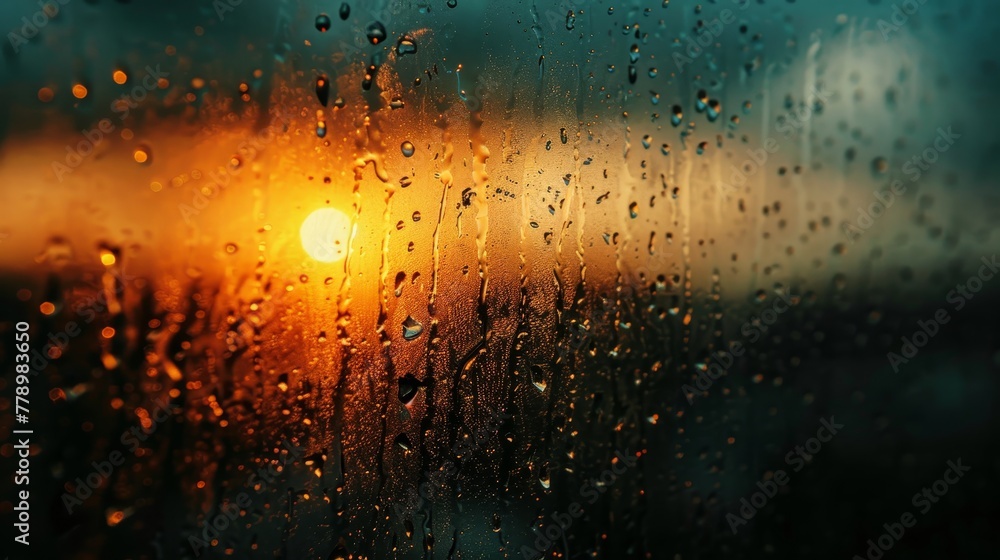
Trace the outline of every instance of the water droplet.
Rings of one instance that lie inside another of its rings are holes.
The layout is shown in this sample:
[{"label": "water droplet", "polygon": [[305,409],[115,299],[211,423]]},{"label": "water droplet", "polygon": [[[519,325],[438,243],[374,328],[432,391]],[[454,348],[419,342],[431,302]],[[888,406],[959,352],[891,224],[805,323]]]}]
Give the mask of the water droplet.
[{"label": "water droplet", "polygon": [[545,380],[544,373],[541,368],[537,365],[532,364],[530,367],[531,380],[533,384],[539,392],[544,392],[547,387],[547,383]]},{"label": "water droplet", "polygon": [[366,29],[366,36],[371,44],[376,45],[384,41],[387,36],[386,30],[383,24],[377,20],[369,24]]},{"label": "water droplet", "polygon": [[566,30],[573,30],[575,27],[576,17],[573,11],[571,10],[567,13],[566,20]]},{"label": "water droplet", "polygon": [[404,141],[400,146],[402,154],[406,157],[410,157],[414,155],[415,151],[414,145],[409,141]]},{"label": "water droplet", "polygon": [[450,8],[456,8],[458,3],[457,0],[447,0],[447,6]]},{"label": "water droplet", "polygon": [[708,107],[708,118],[710,122],[714,122],[720,115],[722,111],[721,104],[718,100],[709,100]]},{"label": "water droplet", "polygon": [[345,546],[343,542],[340,542],[331,554],[328,560],[347,560],[348,556],[348,553]]},{"label": "water droplet", "polygon": [[415,54],[417,51],[417,46],[413,38],[406,35],[404,35],[399,38],[396,48],[397,53],[401,56],[411,54]]},{"label": "water droplet", "polygon": [[152,156],[151,151],[149,147],[145,145],[140,145],[135,149],[133,153],[133,157],[134,161],[140,164],[147,164],[151,163]]},{"label": "water droplet", "polygon": [[328,15],[324,13],[317,16],[315,21],[315,25],[317,29],[321,32],[325,32],[330,29],[331,25],[331,20]]},{"label": "water droplet", "polygon": [[404,340],[412,340],[418,337],[422,332],[424,326],[411,316],[408,316],[406,320],[402,324]]},{"label": "water droplet", "polygon": [[340,5],[338,13],[339,13],[339,17],[343,20],[347,20],[350,15],[351,9],[348,3],[345,2]]},{"label": "water droplet", "polygon": [[872,162],[872,169],[874,173],[879,174],[883,174],[887,172],[889,167],[888,161],[883,157],[880,156],[875,158]]},{"label": "water droplet", "polygon": [[402,288],[406,278],[406,273],[402,271],[397,273],[395,280],[395,286],[394,295],[399,298],[402,294]]},{"label": "water droplet", "polygon": [[703,88],[697,92],[696,97],[696,101],[695,105],[697,112],[703,112],[707,109],[708,98],[707,93]]},{"label": "water droplet", "polygon": [[319,75],[316,80],[316,94],[319,101],[324,107],[328,105],[329,97],[329,78],[325,75]]},{"label": "water droplet", "polygon": [[410,403],[415,397],[419,386],[419,382],[412,375],[408,374],[398,380],[398,398],[404,405]]},{"label": "water droplet", "polygon": [[630,217],[634,219],[638,217],[638,203],[636,202],[631,202],[629,206]]},{"label": "water droplet", "polygon": [[412,449],[412,445],[407,435],[405,434],[400,434],[395,440],[395,444],[405,451],[409,451]]},{"label": "water droplet", "polygon": [[676,127],[680,125],[683,119],[683,112],[682,108],[678,105],[674,105],[672,109],[671,124]]}]

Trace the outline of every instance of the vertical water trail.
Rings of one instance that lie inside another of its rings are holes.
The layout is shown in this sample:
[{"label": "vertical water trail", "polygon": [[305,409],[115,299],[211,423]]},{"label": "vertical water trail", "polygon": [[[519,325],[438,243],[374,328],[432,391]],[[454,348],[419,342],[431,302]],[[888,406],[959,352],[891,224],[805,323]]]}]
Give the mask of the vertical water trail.
[{"label": "vertical water trail", "polygon": [[476,241],[479,273],[481,280],[479,298],[479,309],[483,332],[484,342],[489,331],[488,314],[486,307],[486,296],[489,278],[489,265],[486,245],[489,221],[488,205],[487,201],[489,177],[486,167],[487,160],[490,156],[490,151],[485,142],[482,133],[483,122],[480,110],[470,115],[470,140],[473,150],[473,161],[474,205],[476,209]]},{"label": "vertical water trail", "polygon": [[[757,289],[757,282],[759,274],[762,253],[764,249],[763,244],[763,238],[764,218],[760,210],[767,201],[767,187],[768,183],[766,174],[758,173],[757,185],[757,196],[752,198],[756,202],[751,207],[751,212],[754,217],[755,231],[753,242],[754,257],[752,262],[758,265],[752,267],[750,276],[751,282],[749,289],[751,293]],[[767,67],[764,73],[764,82],[762,90],[761,111],[761,126],[760,137],[762,141],[769,137],[770,129],[771,97],[771,74],[778,64],[771,62]]]},{"label": "vertical water trail", "polygon": [[454,147],[451,140],[451,133],[446,122],[442,130],[443,158],[443,168],[440,173],[440,179],[442,186],[438,217],[433,232],[433,251],[432,285],[428,301],[428,311],[432,318],[436,315],[435,301],[438,291],[440,264],[440,235],[446,207],[447,194],[453,183],[452,164],[454,153]]}]

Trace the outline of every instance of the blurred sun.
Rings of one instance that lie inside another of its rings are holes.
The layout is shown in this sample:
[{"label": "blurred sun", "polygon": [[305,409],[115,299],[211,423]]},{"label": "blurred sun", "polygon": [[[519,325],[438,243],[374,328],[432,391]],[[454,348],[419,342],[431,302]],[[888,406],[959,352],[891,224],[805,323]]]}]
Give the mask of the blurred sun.
[{"label": "blurred sun", "polygon": [[351,222],[348,216],[341,211],[331,208],[322,208],[312,212],[304,221],[300,229],[300,235],[303,248],[310,257],[319,262],[335,262],[341,260],[346,256],[351,227]]}]

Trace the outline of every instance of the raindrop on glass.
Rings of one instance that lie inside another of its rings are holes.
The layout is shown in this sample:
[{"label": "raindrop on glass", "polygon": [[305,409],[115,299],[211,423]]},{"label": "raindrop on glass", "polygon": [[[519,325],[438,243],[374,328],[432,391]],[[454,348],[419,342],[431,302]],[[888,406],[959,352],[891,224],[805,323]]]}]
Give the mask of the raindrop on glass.
[{"label": "raindrop on glass", "polygon": [[321,32],[325,32],[329,30],[331,26],[331,20],[329,16],[325,14],[321,14],[316,17],[315,24],[316,28]]}]

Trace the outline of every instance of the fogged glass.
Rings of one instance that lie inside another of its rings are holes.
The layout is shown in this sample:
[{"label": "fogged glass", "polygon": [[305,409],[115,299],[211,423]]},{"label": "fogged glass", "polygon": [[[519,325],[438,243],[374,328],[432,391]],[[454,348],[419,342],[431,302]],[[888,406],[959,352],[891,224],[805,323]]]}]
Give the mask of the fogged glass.
[{"label": "fogged glass", "polygon": [[[849,464],[920,465],[919,445],[969,437],[988,422],[997,361],[989,328],[950,330],[918,365],[885,358],[945,301],[952,283],[975,273],[996,248],[995,138],[990,134],[996,87],[996,5],[991,2],[629,1],[216,1],[159,3],[7,2],[0,9],[9,34],[0,79],[0,261],[5,333],[21,319],[32,324],[37,474],[33,488],[37,554],[70,557],[189,558],[697,558],[855,554],[882,517],[852,526],[855,510],[831,504],[839,485],[862,497],[872,480],[851,486],[837,475]],[[735,528],[729,514],[831,415],[848,428],[772,501],[769,520]],[[905,428],[910,405],[966,419],[928,431]],[[125,459],[93,489],[86,480],[117,449]],[[945,377],[947,365],[967,372],[961,384]]]}]

